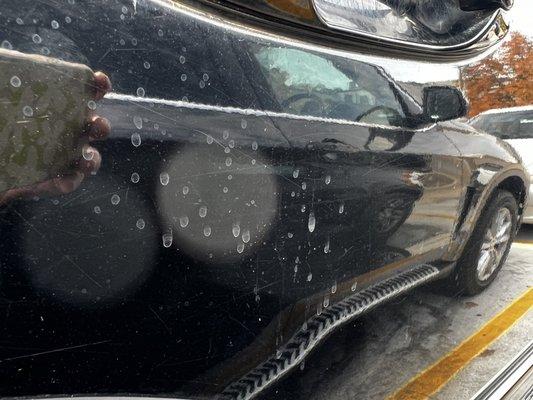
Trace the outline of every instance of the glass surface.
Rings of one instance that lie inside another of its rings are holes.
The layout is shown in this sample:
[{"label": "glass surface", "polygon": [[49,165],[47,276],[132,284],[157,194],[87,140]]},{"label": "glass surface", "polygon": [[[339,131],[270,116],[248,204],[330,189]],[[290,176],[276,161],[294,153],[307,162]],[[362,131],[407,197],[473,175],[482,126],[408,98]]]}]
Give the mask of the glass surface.
[{"label": "glass surface", "polygon": [[499,113],[495,112],[494,113],[482,115],[472,120],[471,125],[481,130],[489,133],[503,139],[520,139],[533,138],[533,111],[507,111],[503,110]]}]

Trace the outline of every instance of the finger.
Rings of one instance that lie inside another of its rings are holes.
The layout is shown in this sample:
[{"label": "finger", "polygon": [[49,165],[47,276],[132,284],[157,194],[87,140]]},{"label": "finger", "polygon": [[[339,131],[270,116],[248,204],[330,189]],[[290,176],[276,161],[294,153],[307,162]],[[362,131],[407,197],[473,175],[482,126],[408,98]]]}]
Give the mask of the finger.
[{"label": "finger", "polygon": [[89,120],[87,131],[88,136],[90,140],[100,140],[105,139],[109,135],[111,128],[109,121],[105,118],[97,116],[92,116]]},{"label": "finger", "polygon": [[94,174],[98,171],[101,165],[101,156],[97,149],[93,147],[89,146],[84,146],[82,153],[83,157],[78,161],[77,166],[78,170],[86,175]]},{"label": "finger", "polygon": [[112,85],[110,80],[107,75],[99,71],[94,74],[94,85],[95,87],[94,100],[99,100],[103,98],[106,94],[112,90]]}]

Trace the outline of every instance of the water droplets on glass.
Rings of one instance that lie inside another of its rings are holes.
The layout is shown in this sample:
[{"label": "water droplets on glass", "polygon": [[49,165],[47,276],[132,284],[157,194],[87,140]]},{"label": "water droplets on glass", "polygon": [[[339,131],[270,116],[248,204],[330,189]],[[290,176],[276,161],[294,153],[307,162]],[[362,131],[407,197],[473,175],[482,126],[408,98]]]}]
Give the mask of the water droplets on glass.
[{"label": "water droplets on glass", "polygon": [[10,80],[10,84],[14,87],[18,87],[17,88],[21,86],[21,81],[19,77],[15,75],[16,76],[12,76]]},{"label": "water droplets on glass", "polygon": [[231,151],[231,149],[227,146],[224,148],[224,152],[227,154],[229,154]]},{"label": "water droplets on glass", "polygon": [[139,134],[140,133],[133,133],[131,136],[131,142],[134,147],[139,147],[141,144],[141,138]]},{"label": "water droplets on glass", "polygon": [[296,178],[294,179],[298,178],[299,174],[299,169],[295,169],[293,172],[293,178]]},{"label": "water droplets on glass", "polygon": [[205,218],[207,215],[208,210],[207,206],[204,205],[199,208],[199,214],[200,218]]},{"label": "water droplets on glass", "polygon": [[335,281],[332,286],[331,289],[331,293],[334,294],[336,293],[337,289],[337,282]]},{"label": "water droplets on glass", "polygon": [[224,194],[228,193],[229,190],[228,187],[224,186],[222,191],[224,192],[222,193],[226,193]]},{"label": "water droplets on glass", "polygon": [[66,23],[70,24],[72,21],[71,17],[67,16],[66,18],[65,16],[65,21]]},{"label": "water droplets on glass", "polygon": [[248,229],[244,229],[242,235],[242,241],[245,243],[249,243],[251,237],[250,232]]},{"label": "water droplets on glass", "polygon": [[164,33],[162,29],[158,29],[157,33],[159,37],[161,37],[165,34]]},{"label": "water droplets on glass", "polygon": [[132,183],[138,183],[140,180],[140,175],[138,173],[134,172],[133,174],[132,172],[131,179],[130,177]]},{"label": "water droplets on glass", "polygon": [[354,282],[351,286],[351,291],[354,292],[356,291],[357,286],[357,282]]},{"label": "water droplets on glass", "polygon": [[33,115],[33,108],[27,105],[23,107],[22,111],[24,116],[28,117],[32,117]]},{"label": "water droplets on glass", "polygon": [[301,186],[302,190],[306,190],[307,186],[306,182],[302,182]]},{"label": "water droplets on glass", "polygon": [[182,192],[185,196],[186,195],[188,194],[190,190],[188,186],[184,186],[182,190]]},{"label": "water droplets on glass", "polygon": [[208,135],[206,139],[207,143],[208,144],[212,144],[214,141],[213,137],[210,135]]},{"label": "water droplets on glass", "polygon": [[161,172],[163,173],[160,173],[160,181],[161,185],[166,186],[168,185],[170,178],[169,174],[165,172]]},{"label": "water droplets on glass", "polygon": [[331,176],[327,175],[325,178],[325,184],[328,185],[331,183]]},{"label": "water droplets on glass", "polygon": [[287,235],[290,240],[291,237],[292,239],[294,235],[292,234],[294,233],[289,232],[288,233]]},{"label": "water droplets on glass", "polygon": [[133,119],[134,124],[137,129],[142,129],[143,123],[142,118],[139,116],[134,116]]},{"label": "water droplets on glass", "polygon": [[229,132],[228,130],[224,130],[223,133],[223,139],[226,140],[229,138]]},{"label": "water droplets on glass", "polygon": [[142,87],[138,87],[136,91],[137,96],[140,97],[144,97],[145,95],[145,89]]},{"label": "water droplets on glass", "polygon": [[87,107],[91,110],[95,110],[96,108],[96,102],[93,100],[89,100],[87,103]]},{"label": "water droplets on glass", "polygon": [[327,254],[330,252],[330,241],[329,238],[324,246],[324,253]]},{"label": "water droplets on glass", "polygon": [[255,141],[253,141],[252,144],[252,150],[256,151],[258,148],[258,143]]},{"label": "water droplets on glass", "polygon": [[96,214],[100,214],[101,212],[101,208],[99,206],[95,206],[93,209],[94,213]]},{"label": "water droplets on glass", "polygon": [[339,214],[343,214],[345,206],[344,203],[341,203],[339,206]]},{"label": "water droplets on glass", "polygon": [[231,157],[227,157],[225,161],[225,165],[228,167],[231,166],[232,162],[232,158]]},{"label": "water droplets on glass", "polygon": [[121,200],[119,195],[117,194],[113,194],[111,197],[111,202],[113,205],[117,205],[120,203],[120,199]]},{"label": "water droplets on glass", "polygon": [[136,221],[136,227],[140,230],[144,229],[146,224],[145,223],[144,219],[140,218]]},{"label": "water droplets on glass", "polygon": [[182,74],[180,77],[181,81],[185,82],[187,80],[187,76],[186,74]]},{"label": "water droplets on glass", "polygon": [[205,226],[203,229],[203,233],[205,237],[209,237],[211,236],[212,230],[210,226]]},{"label": "water droplets on glass", "polygon": [[179,62],[182,64],[183,64],[187,61],[186,60],[185,56],[181,55],[179,58]]},{"label": "water droplets on glass", "polygon": [[313,276],[311,272],[309,272],[307,276],[307,281],[310,282],[312,281]]},{"label": "water droplets on glass", "polygon": [[180,224],[180,225],[182,228],[186,228],[187,227],[189,223],[189,219],[188,216],[181,216],[179,220]]},{"label": "water droplets on glass", "polygon": [[144,61],[143,66],[145,69],[150,69],[151,66],[149,62],[148,61]]},{"label": "water droplets on glass", "polygon": [[32,41],[37,44],[39,44],[43,41],[42,40],[41,36],[37,34],[33,34],[32,37]]},{"label": "water droplets on glass", "polygon": [[326,308],[329,306],[330,302],[330,300],[329,295],[326,295],[323,300],[323,307]]},{"label": "water droplets on glass", "polygon": [[206,73],[204,73],[202,77],[203,80],[207,82],[209,79],[209,75]]},{"label": "water droplets on glass", "polygon": [[246,120],[244,119],[242,119],[241,122],[241,127],[242,129],[246,129],[248,124]]},{"label": "water droplets on glass", "polygon": [[235,147],[235,142],[233,139],[228,142],[228,147],[232,149]]},{"label": "water droplets on glass", "polygon": [[51,24],[52,29],[57,29],[59,28],[59,24],[58,21],[54,20],[53,21],[52,19]]},{"label": "water droplets on glass", "polygon": [[162,239],[163,245],[165,248],[169,248],[172,245],[173,239],[172,231],[170,229],[170,232],[168,232],[162,235]]},{"label": "water droplets on glass", "polygon": [[7,40],[3,40],[0,45],[1,47],[5,49],[12,50],[13,48],[12,43]]},{"label": "water droplets on glass", "polygon": [[316,219],[313,211],[312,210],[309,214],[308,225],[308,229],[310,233],[314,232],[316,225]]},{"label": "water droplets on glass", "polygon": [[200,89],[204,89],[206,85],[205,81],[201,80],[200,79],[199,84]]},{"label": "water droplets on glass", "polygon": [[24,24],[23,20],[19,17],[17,19],[16,17],[16,22],[18,25],[22,25]]},{"label": "water droplets on glass", "polygon": [[306,205],[305,204],[301,206],[301,211],[302,213],[306,211]]},{"label": "water droplets on glass", "polygon": [[244,249],[244,247],[245,247],[243,243],[239,243],[237,246],[237,251],[239,254],[243,253]]},{"label": "water droplets on glass", "polygon": [[240,227],[239,223],[234,223],[232,227],[232,233],[235,238],[237,238],[240,234]]}]

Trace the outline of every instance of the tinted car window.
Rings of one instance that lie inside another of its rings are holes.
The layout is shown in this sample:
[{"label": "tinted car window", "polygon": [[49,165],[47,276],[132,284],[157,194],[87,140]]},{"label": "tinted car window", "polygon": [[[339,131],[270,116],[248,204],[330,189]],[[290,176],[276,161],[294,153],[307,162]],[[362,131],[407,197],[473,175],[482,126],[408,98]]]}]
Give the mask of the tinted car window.
[{"label": "tinted car window", "polygon": [[472,124],[474,127],[487,132],[503,139],[533,138],[533,111],[527,112],[510,112],[506,113],[482,115],[473,120]]},{"label": "tinted car window", "polygon": [[256,46],[252,51],[255,58],[283,112],[319,117],[336,118],[382,125],[401,125],[405,116],[392,84],[377,68],[359,63],[352,63],[348,65],[334,58],[290,48]]}]

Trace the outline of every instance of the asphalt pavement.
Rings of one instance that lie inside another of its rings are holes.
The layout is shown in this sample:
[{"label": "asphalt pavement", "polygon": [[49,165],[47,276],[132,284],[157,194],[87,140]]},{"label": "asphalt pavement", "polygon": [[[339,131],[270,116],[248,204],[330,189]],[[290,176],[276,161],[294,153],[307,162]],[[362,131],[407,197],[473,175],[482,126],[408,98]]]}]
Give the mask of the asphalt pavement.
[{"label": "asphalt pavement", "polygon": [[[432,286],[424,287],[394,301],[341,328],[331,336],[293,373],[276,387],[263,393],[262,399],[297,400],[341,399],[388,400],[421,398],[444,399],[469,399],[532,339],[533,317],[531,310],[531,287],[533,283],[533,226],[524,226],[519,234],[506,262],[498,277],[486,291],[474,297],[451,296]],[[417,388],[427,394],[415,395]],[[522,314],[516,314],[517,307],[522,307]],[[455,369],[447,372],[453,364]]]}]

